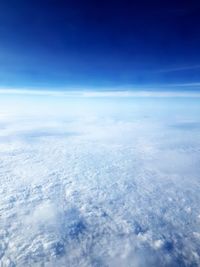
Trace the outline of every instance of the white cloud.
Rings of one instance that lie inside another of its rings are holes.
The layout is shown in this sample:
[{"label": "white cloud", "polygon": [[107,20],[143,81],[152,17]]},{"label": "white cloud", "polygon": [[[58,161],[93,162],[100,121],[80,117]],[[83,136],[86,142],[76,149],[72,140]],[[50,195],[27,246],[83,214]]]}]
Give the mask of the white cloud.
[{"label": "white cloud", "polygon": [[[61,97],[56,98],[52,96],[41,100],[40,112],[43,105],[47,106],[39,116],[35,109],[38,98],[22,98],[17,104],[27,102],[28,116],[24,108],[15,113],[17,106],[13,105],[13,113],[0,117],[0,212],[1,227],[0,234],[0,258],[2,266],[16,265],[21,266],[35,266],[39,265],[56,266],[162,266],[200,264],[198,250],[200,243],[199,234],[199,207],[200,203],[199,190],[199,150],[200,144],[199,129],[190,126],[198,124],[200,106],[196,105],[194,99],[188,99],[185,107],[185,99],[169,101],[163,101],[159,105],[158,100],[142,98],[139,104],[135,99],[131,102],[119,98],[117,102],[110,97],[105,99],[77,100],[73,103]],[[11,106],[10,98],[5,98],[4,103],[8,110]],[[48,107],[56,112],[56,116],[49,116]],[[80,110],[75,117],[74,113],[81,104]],[[187,127],[180,127],[180,123],[185,123]],[[54,108],[62,105],[62,109]]]},{"label": "white cloud", "polygon": [[[128,89],[122,90],[115,90],[114,88],[111,90],[108,89],[104,90],[103,87],[101,91],[92,90],[88,90],[82,89],[81,91],[78,87],[76,90],[49,90],[17,89],[4,89],[0,88],[0,94],[7,95],[14,95],[37,96],[43,96],[64,97],[75,98],[79,97],[81,98],[114,97],[160,97],[196,97],[200,97],[200,92],[190,90],[186,91],[164,89],[159,91],[157,88],[153,89],[153,88],[147,90],[145,89],[134,89],[126,90]],[[200,85],[200,83],[187,83],[183,84],[166,84],[165,88],[172,87],[186,87],[184,86],[191,87],[195,87]]]}]

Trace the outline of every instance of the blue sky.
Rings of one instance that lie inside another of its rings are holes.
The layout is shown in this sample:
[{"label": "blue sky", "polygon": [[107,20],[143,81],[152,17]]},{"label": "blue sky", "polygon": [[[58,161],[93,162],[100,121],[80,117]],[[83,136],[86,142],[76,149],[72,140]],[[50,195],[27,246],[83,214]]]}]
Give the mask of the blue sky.
[{"label": "blue sky", "polygon": [[72,89],[79,88],[146,88],[150,87],[157,88],[176,87],[180,90],[193,89],[199,90],[200,64],[200,55],[199,51],[200,43],[200,5],[199,1],[106,1],[60,1],[50,1],[1,0],[0,5],[0,87],[7,88],[68,88]]}]

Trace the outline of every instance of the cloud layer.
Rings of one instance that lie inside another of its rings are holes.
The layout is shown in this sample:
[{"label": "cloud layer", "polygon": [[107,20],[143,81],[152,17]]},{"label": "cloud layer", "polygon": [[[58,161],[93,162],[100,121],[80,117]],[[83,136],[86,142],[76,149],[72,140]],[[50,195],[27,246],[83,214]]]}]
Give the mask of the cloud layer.
[{"label": "cloud layer", "polygon": [[92,98],[76,99],[57,97],[37,98],[22,95],[22,99],[12,96],[1,99],[2,103],[0,110],[0,219],[1,223],[0,238],[0,257],[2,266],[111,266],[198,266],[200,262],[200,214],[199,210],[200,200],[199,192],[200,150],[199,105],[196,99],[161,99],[159,103],[154,99],[130,99]]}]

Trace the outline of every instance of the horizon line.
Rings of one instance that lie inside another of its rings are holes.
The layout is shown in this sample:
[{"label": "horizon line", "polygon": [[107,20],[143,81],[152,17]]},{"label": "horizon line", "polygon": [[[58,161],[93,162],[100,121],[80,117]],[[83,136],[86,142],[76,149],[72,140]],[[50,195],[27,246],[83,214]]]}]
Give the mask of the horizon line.
[{"label": "horizon line", "polygon": [[65,91],[63,90],[50,90],[42,89],[44,90],[32,89],[21,89],[17,88],[13,89],[4,89],[0,88],[0,94],[3,95],[18,95],[35,96],[39,96],[70,97],[78,97],[82,98],[103,97],[186,97],[184,98],[191,97],[196,97],[200,98],[200,92],[188,90],[189,91],[176,91],[168,90],[164,91],[155,89],[143,89],[145,90],[137,89],[121,90],[112,90],[114,89],[104,91],[100,90],[93,90],[89,89],[81,90],[69,90],[69,89]]}]

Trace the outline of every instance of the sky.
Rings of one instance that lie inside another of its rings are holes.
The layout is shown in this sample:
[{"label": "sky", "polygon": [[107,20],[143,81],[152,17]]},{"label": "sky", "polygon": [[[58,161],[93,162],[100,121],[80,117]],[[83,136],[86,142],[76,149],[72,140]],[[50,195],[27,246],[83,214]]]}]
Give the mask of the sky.
[{"label": "sky", "polygon": [[32,0],[0,0],[0,88],[9,88],[43,89],[50,88],[68,89],[87,88],[159,88],[163,90],[167,88],[182,90],[191,89],[200,90],[200,54],[199,50],[200,44],[200,1],[186,1],[152,1],[146,0],[134,1],[104,0],[100,1],[84,0],[69,1],[59,0],[42,0],[38,1]]}]

